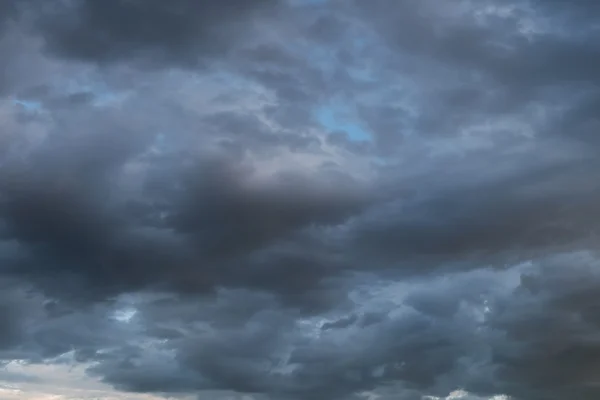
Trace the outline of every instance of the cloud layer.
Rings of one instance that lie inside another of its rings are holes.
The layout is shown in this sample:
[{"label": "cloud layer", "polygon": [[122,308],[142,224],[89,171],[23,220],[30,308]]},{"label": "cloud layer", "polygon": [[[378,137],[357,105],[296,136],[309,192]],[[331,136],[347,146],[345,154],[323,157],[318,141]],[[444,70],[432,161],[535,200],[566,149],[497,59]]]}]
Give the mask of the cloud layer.
[{"label": "cloud layer", "polygon": [[[600,259],[596,249],[600,193],[598,152],[600,51],[596,38],[600,9],[594,1],[456,0],[288,0],[228,1],[156,0],[0,0],[0,336],[1,390],[52,390],[40,383],[40,367],[60,371],[66,364],[121,393],[178,398],[266,400],[340,399],[485,399],[546,400],[599,398],[598,359]],[[87,396],[76,383],[65,395]],[[90,384],[90,398],[104,390]]]}]

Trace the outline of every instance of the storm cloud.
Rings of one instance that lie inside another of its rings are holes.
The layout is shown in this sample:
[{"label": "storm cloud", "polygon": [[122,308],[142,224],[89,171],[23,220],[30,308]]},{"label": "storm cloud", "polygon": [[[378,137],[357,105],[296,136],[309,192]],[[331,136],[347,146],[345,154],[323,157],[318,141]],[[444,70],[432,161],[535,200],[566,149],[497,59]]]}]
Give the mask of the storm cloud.
[{"label": "storm cloud", "polygon": [[[114,389],[115,396],[144,395],[182,399],[305,400],[412,399],[545,400],[598,398],[599,311],[600,263],[597,245],[600,209],[599,159],[600,49],[597,39],[600,9],[594,1],[456,0],[265,0],[249,1],[67,0],[0,0],[0,366],[0,389],[39,394],[40,368],[84,370],[90,380]],[[95,396],[73,382],[79,396]]]}]

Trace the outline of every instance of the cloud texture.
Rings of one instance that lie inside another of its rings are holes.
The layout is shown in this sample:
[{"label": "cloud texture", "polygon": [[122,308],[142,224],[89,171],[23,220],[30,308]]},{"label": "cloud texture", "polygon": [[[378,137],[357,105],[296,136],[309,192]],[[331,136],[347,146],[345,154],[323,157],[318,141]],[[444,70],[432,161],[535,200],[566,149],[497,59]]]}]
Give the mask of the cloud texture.
[{"label": "cloud texture", "polygon": [[[600,81],[599,7],[595,1],[513,0],[170,0],[0,0],[0,365],[0,389],[39,392],[43,379],[24,370],[75,368],[124,396],[144,398],[276,400],[440,399],[589,400],[599,398],[600,311],[600,255],[597,251],[600,183],[599,141]],[[80,399],[86,391],[74,383]],[[100,393],[90,386],[89,399]]]}]

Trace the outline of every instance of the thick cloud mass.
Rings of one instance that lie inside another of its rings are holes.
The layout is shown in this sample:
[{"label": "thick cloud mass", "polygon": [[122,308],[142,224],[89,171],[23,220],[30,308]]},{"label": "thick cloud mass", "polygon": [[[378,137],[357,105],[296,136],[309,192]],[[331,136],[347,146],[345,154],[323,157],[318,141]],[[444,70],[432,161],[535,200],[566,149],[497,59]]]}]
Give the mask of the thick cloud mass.
[{"label": "thick cloud mass", "polygon": [[195,64],[201,55],[226,52],[235,36],[240,36],[251,24],[248,17],[266,7],[276,5],[277,0],[228,0],[217,2],[206,0],[178,0],[167,3],[156,0],[144,1],[110,0],[101,3],[91,0],[80,0],[51,5],[41,18],[41,29],[51,50],[65,57],[95,62],[111,62],[148,55],[159,60]]},{"label": "thick cloud mass", "polygon": [[[599,398],[600,256],[597,251],[600,208],[599,120],[600,86],[599,7],[595,1],[513,0],[265,0],[249,1],[67,0],[0,0],[0,364],[38,366],[77,365],[94,378],[125,392],[150,393],[159,396],[264,400],[441,399],[589,400]],[[36,381],[6,369],[0,377],[25,384]]]}]

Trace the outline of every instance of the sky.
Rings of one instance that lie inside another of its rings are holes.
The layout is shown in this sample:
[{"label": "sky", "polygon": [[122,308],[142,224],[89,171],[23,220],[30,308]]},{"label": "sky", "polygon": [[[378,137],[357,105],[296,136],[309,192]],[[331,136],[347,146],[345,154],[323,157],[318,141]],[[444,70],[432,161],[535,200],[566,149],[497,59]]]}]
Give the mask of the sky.
[{"label": "sky", "polygon": [[587,0],[0,0],[0,400],[596,400],[600,395],[600,117],[600,2]]}]

